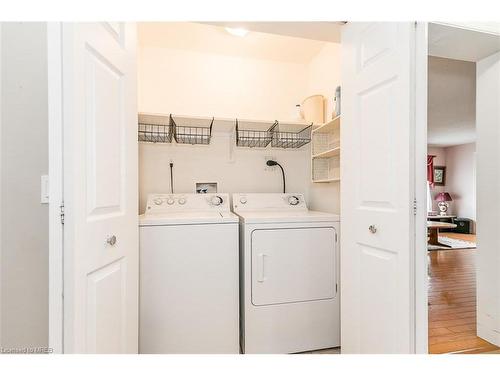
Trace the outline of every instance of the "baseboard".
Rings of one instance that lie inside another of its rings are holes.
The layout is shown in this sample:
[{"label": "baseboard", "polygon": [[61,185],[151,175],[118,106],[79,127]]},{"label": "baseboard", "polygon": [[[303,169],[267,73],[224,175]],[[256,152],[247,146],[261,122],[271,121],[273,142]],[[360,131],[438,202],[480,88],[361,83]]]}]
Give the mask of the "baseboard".
[{"label": "baseboard", "polygon": [[482,325],[478,322],[477,325],[477,335],[481,338],[496,346],[500,346],[500,332],[498,331]]}]

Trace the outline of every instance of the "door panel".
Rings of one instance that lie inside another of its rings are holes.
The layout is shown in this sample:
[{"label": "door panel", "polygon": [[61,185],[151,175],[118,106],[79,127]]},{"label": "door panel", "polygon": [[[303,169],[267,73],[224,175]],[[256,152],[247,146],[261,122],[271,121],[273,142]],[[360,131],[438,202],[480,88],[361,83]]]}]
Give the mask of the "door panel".
[{"label": "door panel", "polygon": [[112,27],[104,23],[70,23],[62,25],[62,56],[64,151],[65,246],[64,305],[64,351],[68,353],[136,353],[138,348],[138,175],[136,73],[136,33],[134,24],[117,24]]},{"label": "door panel", "polygon": [[346,353],[408,353],[413,351],[412,334],[412,280],[410,271],[412,246],[412,216],[413,188],[411,184],[413,151],[412,144],[412,53],[414,26],[410,23],[347,23],[342,32],[342,84],[343,94],[341,170],[341,199],[342,225],[341,265],[342,311],[342,351]]},{"label": "door panel", "polygon": [[336,262],[335,229],[331,227],[323,228],[299,228],[255,230],[252,234],[252,304],[257,305],[263,305],[309,301],[334,298],[336,285]]},{"label": "door panel", "polygon": [[[388,77],[388,79],[369,87],[362,87],[363,91],[359,93],[357,106],[359,113],[359,123],[360,129],[359,133],[361,150],[384,150],[385,152],[372,153],[364,152],[359,152],[360,162],[360,206],[369,207],[375,205],[380,208],[393,208],[394,193],[396,186],[386,182],[395,180],[394,170],[392,161],[394,151],[393,138],[395,121],[394,112],[386,98],[394,96],[394,77]],[[370,114],[378,114],[377,126],[373,126],[374,119],[370,118]]]},{"label": "door panel", "polygon": [[86,83],[85,97],[87,101],[85,111],[87,138],[87,184],[89,212],[90,216],[108,213],[120,213],[122,209],[122,199],[124,187],[122,158],[123,160],[124,141],[123,137],[125,121],[123,114],[125,91],[125,85],[123,81],[123,73],[110,61],[88,46],[85,51],[86,57],[85,71],[84,75]]},{"label": "door panel", "polygon": [[[397,332],[396,325],[392,324],[392,320],[396,318],[396,305],[392,297],[397,293],[396,285],[393,281],[393,276],[396,271],[397,265],[397,258],[396,254],[369,246],[360,246],[361,259],[360,260],[360,271],[361,279],[360,283],[361,291],[361,303],[360,310],[361,314],[360,323],[361,323],[360,330],[361,353],[368,353],[373,352],[375,347],[379,353],[391,353],[396,351],[395,340]],[[377,274],[377,278],[373,278],[374,270]]]},{"label": "door panel", "polygon": [[[120,258],[119,260],[89,274],[87,280],[87,339],[88,351],[96,353],[120,353],[125,352],[125,309],[126,273],[125,264]],[[117,311],[122,313],[115,316]]]}]

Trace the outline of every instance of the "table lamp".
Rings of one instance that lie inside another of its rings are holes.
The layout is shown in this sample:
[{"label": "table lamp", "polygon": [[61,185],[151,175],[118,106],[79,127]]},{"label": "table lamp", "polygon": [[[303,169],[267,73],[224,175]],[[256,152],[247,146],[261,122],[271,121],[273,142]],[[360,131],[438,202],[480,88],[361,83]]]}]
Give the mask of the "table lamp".
[{"label": "table lamp", "polygon": [[438,207],[440,211],[440,215],[442,216],[446,216],[447,214],[448,206],[449,206],[447,202],[453,201],[449,193],[447,192],[441,192],[436,195],[435,199],[438,203]]}]

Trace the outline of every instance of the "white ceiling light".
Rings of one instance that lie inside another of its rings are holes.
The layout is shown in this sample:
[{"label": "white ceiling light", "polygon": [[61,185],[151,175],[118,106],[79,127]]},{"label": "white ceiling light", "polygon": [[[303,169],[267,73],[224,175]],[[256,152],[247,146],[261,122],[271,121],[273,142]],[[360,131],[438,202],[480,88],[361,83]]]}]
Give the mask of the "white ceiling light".
[{"label": "white ceiling light", "polygon": [[249,31],[243,28],[236,28],[226,27],[225,30],[232,35],[240,37],[243,37],[247,35]]}]

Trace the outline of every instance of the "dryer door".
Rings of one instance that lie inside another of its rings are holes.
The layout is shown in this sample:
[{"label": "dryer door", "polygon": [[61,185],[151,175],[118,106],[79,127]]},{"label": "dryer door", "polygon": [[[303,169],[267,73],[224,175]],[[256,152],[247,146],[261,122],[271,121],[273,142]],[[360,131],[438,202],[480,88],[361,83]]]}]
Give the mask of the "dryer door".
[{"label": "dryer door", "polygon": [[335,227],[323,227],[321,228],[297,228],[265,229],[255,230],[252,234],[252,305],[267,305],[328,299],[335,298],[337,277]]}]

